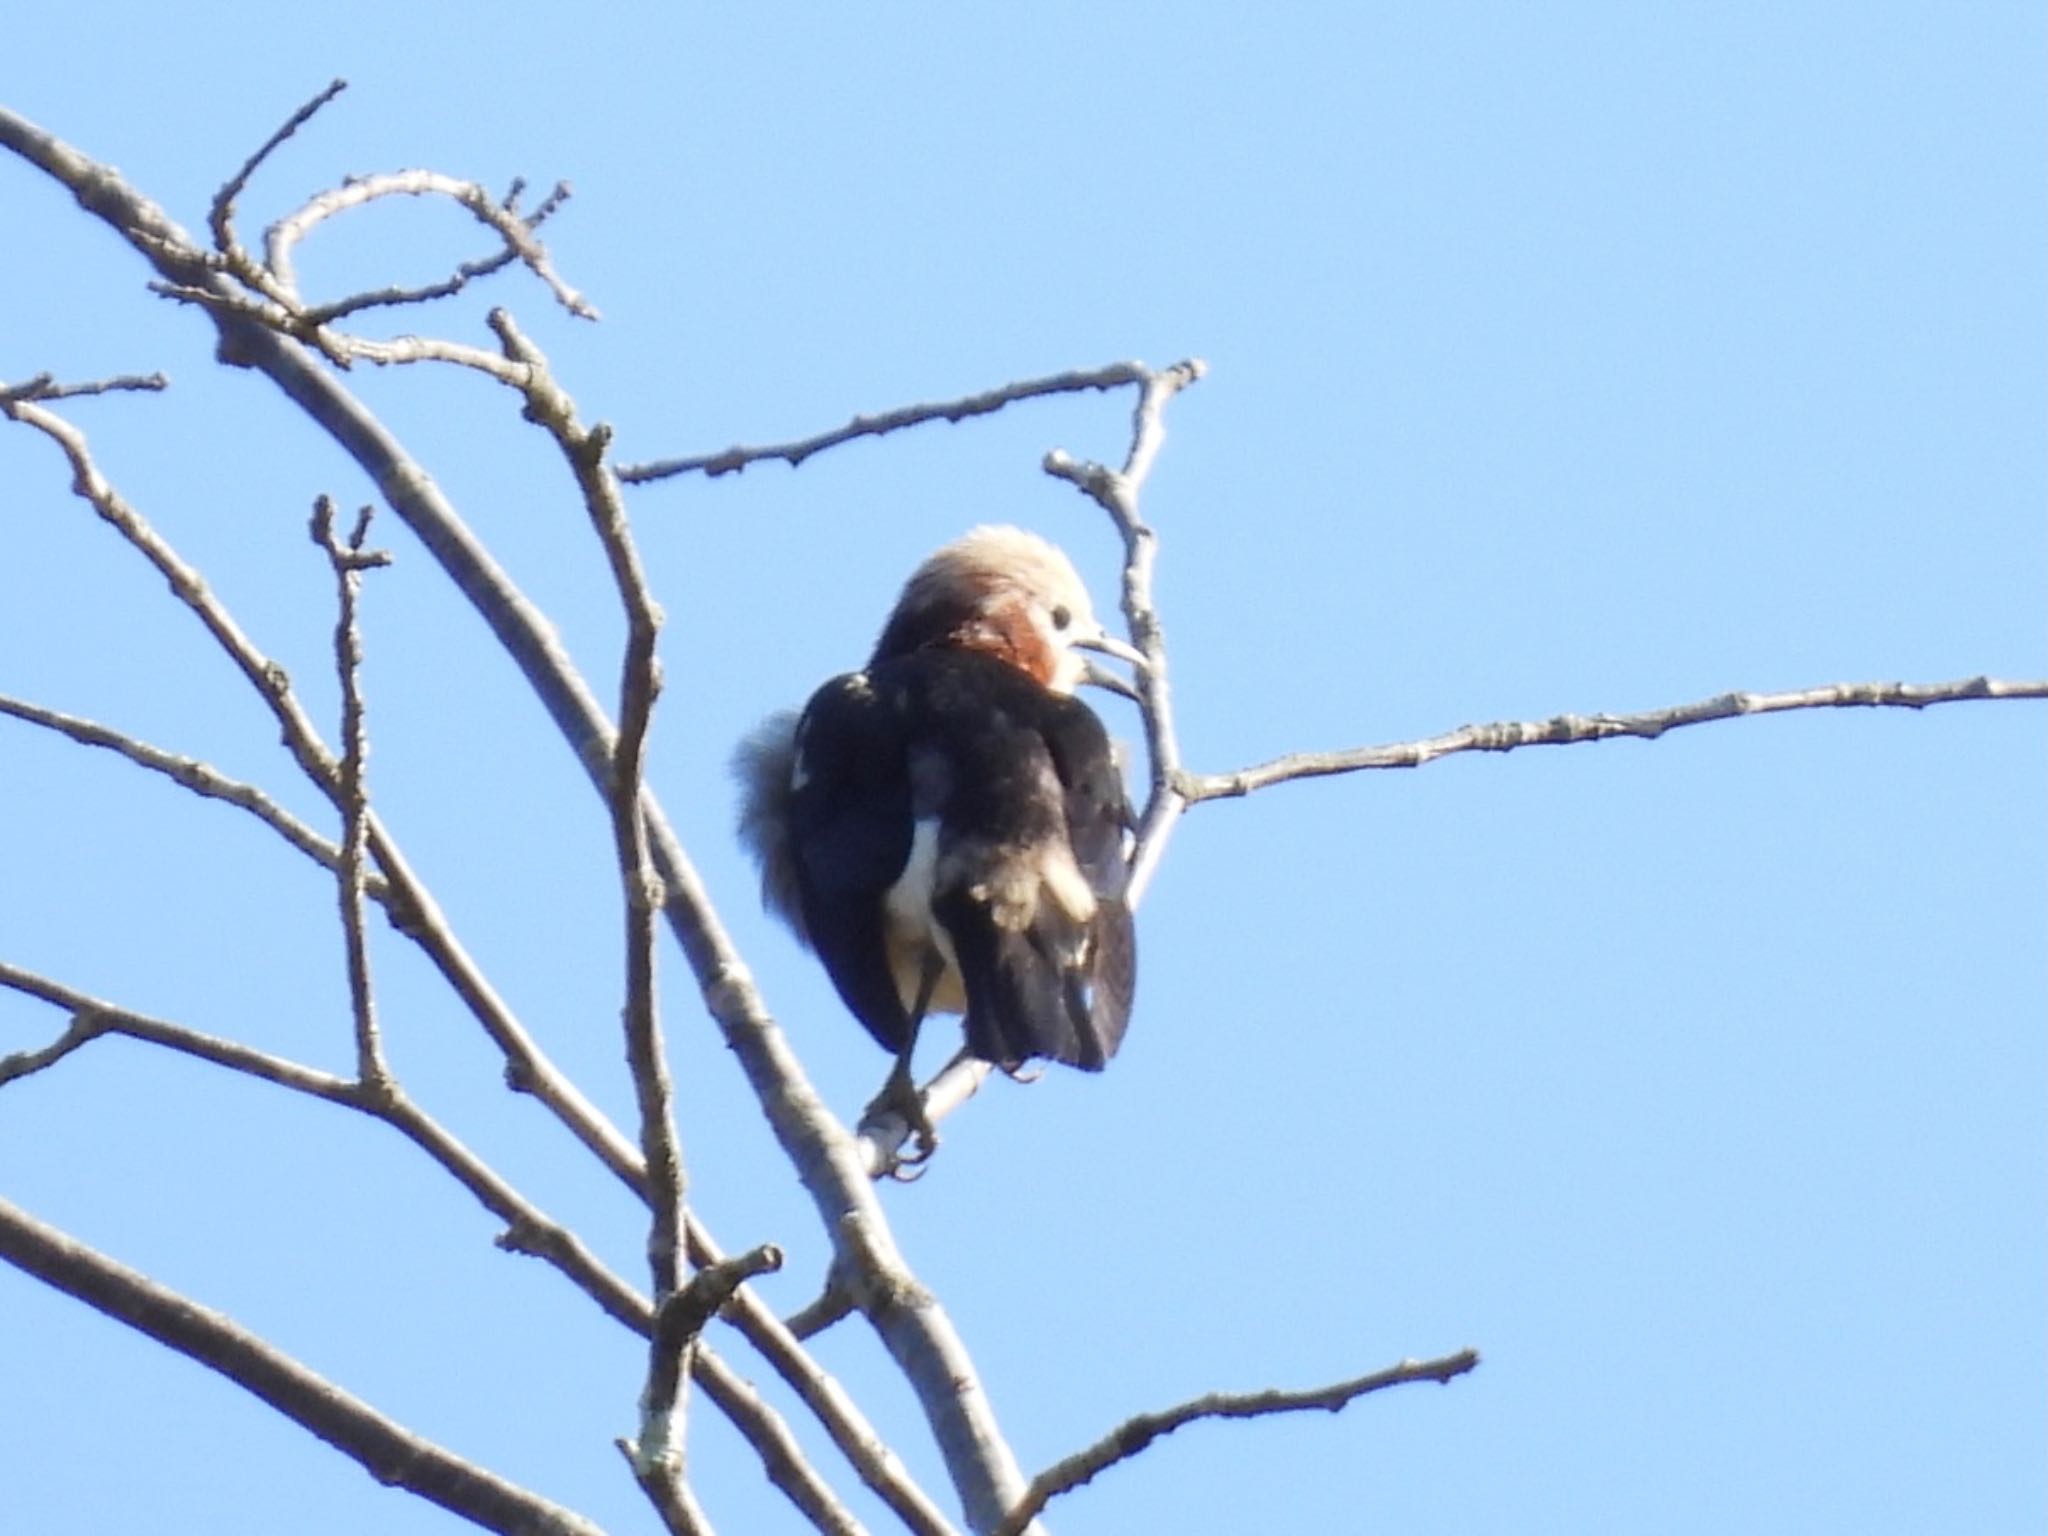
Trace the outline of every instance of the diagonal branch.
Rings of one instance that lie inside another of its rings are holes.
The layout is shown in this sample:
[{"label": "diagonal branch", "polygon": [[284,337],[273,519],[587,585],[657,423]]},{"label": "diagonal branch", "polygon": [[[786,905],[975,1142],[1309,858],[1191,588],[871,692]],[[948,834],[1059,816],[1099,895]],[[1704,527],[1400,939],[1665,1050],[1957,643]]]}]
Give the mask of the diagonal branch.
[{"label": "diagonal branch", "polygon": [[[202,798],[216,799],[244,810],[279,834],[286,842],[331,872],[340,869],[341,849],[281,807],[259,788],[227,777],[201,760],[176,754],[98,723],[0,694],[0,714],[59,733],[80,744],[112,751],[141,767],[163,775]],[[388,899],[388,885],[380,874],[365,874],[365,893],[382,903]]]},{"label": "diagonal branch", "polygon": [[242,249],[233,228],[235,205],[251,178],[264,161],[290,138],[321,109],[348,87],[346,79],[336,78],[320,92],[303,104],[247,159],[239,170],[217,191],[209,210],[209,227],[213,235],[216,251],[225,257]]},{"label": "diagonal branch", "polygon": [[1033,1480],[1024,1499],[996,1526],[994,1536],[1018,1536],[1051,1499],[1085,1484],[1107,1468],[1142,1453],[1154,1440],[1198,1420],[1212,1418],[1248,1418],[1311,1410],[1338,1412],[1360,1397],[1398,1385],[1426,1381],[1445,1383],[1478,1367],[1478,1352],[1469,1349],[1422,1363],[1410,1360],[1366,1376],[1314,1389],[1208,1394],[1165,1410],[1135,1415],[1091,1446],[1051,1466]]},{"label": "diagonal branch", "polygon": [[[450,929],[432,896],[411,869],[399,847],[372,810],[367,823],[370,847],[389,887],[385,902],[395,926],[420,946],[507,1059],[507,1080],[515,1090],[532,1093],[634,1193],[644,1194],[645,1172],[629,1142],[547,1057]],[[7,416],[45,432],[62,450],[73,469],[73,489],[163,576],[265,703],[302,771],[339,811],[344,809],[337,762],[292,690],[287,672],[254,644],[202,578],[99,471],[83,433],[56,415],[27,403],[0,404]],[[156,233],[141,242],[145,252],[167,249],[167,238]],[[0,142],[9,126],[8,115],[0,110]]]},{"label": "diagonal branch", "polygon": [[0,1258],[224,1376],[354,1460],[381,1483],[399,1487],[490,1530],[518,1536],[602,1536],[595,1523],[419,1436],[217,1311],[205,1307],[43,1223],[0,1198]]},{"label": "diagonal branch", "polygon": [[780,459],[794,469],[817,453],[859,438],[879,436],[939,419],[952,423],[996,411],[1015,402],[1052,395],[1113,388],[1138,382],[1149,372],[1140,364],[1126,362],[1091,370],[1077,370],[1014,383],[951,401],[912,405],[872,415],[857,415],[844,426],[793,442],[765,447],[734,446],[719,453],[623,466],[618,479],[631,485],[696,472],[715,477],[744,470],[749,464]]},{"label": "diagonal branch", "polygon": [[[0,1086],[47,1068],[98,1037],[117,1034],[155,1045],[382,1119],[448,1171],[487,1209],[507,1223],[496,1244],[502,1249],[543,1259],[561,1272],[620,1324],[645,1337],[656,1326],[653,1304],[605,1267],[574,1233],[548,1217],[417,1105],[396,1089],[374,1102],[358,1083],[229,1041],[123,1009],[0,961],[0,985],[72,1012],[71,1023],[50,1046],[0,1056]],[[840,1536],[858,1536],[859,1526],[809,1462],[783,1419],[730,1367],[701,1343],[692,1362],[694,1377],[761,1456],[766,1474],[819,1529]],[[763,1349],[844,1445],[849,1435],[878,1440],[835,1384],[797,1351],[795,1363],[770,1340]],[[856,1463],[863,1476],[896,1506],[916,1507],[923,1497],[884,1450]],[[726,1314],[751,1338],[759,1334],[764,1306],[743,1290],[729,1301]],[[910,1529],[932,1536],[948,1536],[943,1521],[905,1520]],[[707,1265],[722,1262],[715,1249],[708,1249]],[[780,1332],[771,1315],[765,1319],[769,1331]]]},{"label": "diagonal branch", "polygon": [[1652,741],[1671,729],[1739,717],[1813,708],[1899,707],[1917,710],[1936,704],[1976,700],[2048,698],[2048,680],[2007,681],[1980,676],[1946,683],[1912,684],[1893,682],[1842,683],[1780,693],[1729,692],[1689,704],[1632,714],[1561,715],[1540,721],[1471,725],[1420,740],[1326,753],[1294,753],[1257,766],[1226,773],[1177,776],[1175,788],[1190,802],[1245,795],[1281,782],[1366,770],[1414,767],[1461,752],[1504,752],[1530,746],[1565,745],[1627,737]]},{"label": "diagonal branch", "polygon": [[[266,361],[278,383],[362,462],[498,635],[593,776],[605,758],[608,723],[549,626],[474,538],[426,475],[354,399],[321,377],[302,354],[265,331],[241,331],[239,344]],[[624,1184],[645,1198],[646,1169],[638,1151],[550,1060],[484,976],[373,814],[372,849],[391,882],[387,900],[394,925],[421,946],[504,1055],[509,1085],[537,1096]],[[949,1526],[840,1385],[814,1362],[766,1304],[744,1289],[726,1313],[819,1419],[863,1480],[916,1532],[942,1536]],[[0,110],[0,143],[9,144],[94,205],[163,269],[198,282],[218,281],[189,259],[164,217],[103,169]],[[783,1430],[779,1443],[766,1437],[773,1410],[745,1411],[739,1381],[706,1353],[697,1373],[720,1408],[748,1426],[747,1434],[768,1459],[772,1478],[824,1528],[841,1529],[831,1497]],[[100,497],[112,494],[85,451],[81,436],[73,462],[78,490],[106,517]],[[829,1111],[803,1083],[788,1112],[794,1122],[830,1123]],[[688,865],[664,820],[657,819],[656,859],[667,871]],[[693,1215],[687,1228],[696,1263],[716,1262],[720,1251]],[[339,852],[309,831],[304,851],[334,869]],[[777,1032],[768,1049],[781,1058],[768,1072],[802,1073]],[[259,677],[284,677],[251,646],[247,656],[231,651],[246,673],[253,658]],[[530,1228],[514,1221],[507,1246],[554,1257],[520,1235]],[[748,984],[750,998],[733,1006],[753,1009],[758,1029],[775,1030]],[[149,761],[151,749],[128,756],[184,781],[174,766]],[[497,369],[524,373],[499,356],[477,352]],[[745,1017],[721,1024],[729,1030],[751,1027]],[[214,601],[193,572],[193,586],[209,604]],[[713,923],[712,949],[726,942]],[[373,876],[369,892],[377,897],[384,882]],[[682,899],[671,886],[671,914]],[[295,723],[280,715],[289,740]]]},{"label": "diagonal branch", "polygon": [[572,1232],[550,1218],[390,1082],[376,1088],[178,1024],[131,1011],[0,960],[0,987],[38,999],[73,1015],[65,1032],[47,1047],[0,1057],[0,1086],[48,1068],[91,1041],[113,1034],[159,1046],[383,1121],[408,1138],[461,1184],[482,1206],[507,1224],[498,1246],[544,1259],[624,1326],[644,1334],[651,1326],[653,1306],[605,1267]]}]

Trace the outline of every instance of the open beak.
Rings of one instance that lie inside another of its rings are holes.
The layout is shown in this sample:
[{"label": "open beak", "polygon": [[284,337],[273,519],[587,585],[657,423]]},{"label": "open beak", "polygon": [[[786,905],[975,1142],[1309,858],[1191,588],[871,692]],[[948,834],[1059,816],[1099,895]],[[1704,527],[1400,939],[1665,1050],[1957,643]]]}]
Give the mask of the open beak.
[{"label": "open beak", "polygon": [[[1142,673],[1150,669],[1143,654],[1131,645],[1102,632],[1093,635],[1075,638],[1071,643],[1078,649],[1095,651],[1126,662]],[[1135,686],[1118,673],[1089,657],[1082,657],[1082,681],[1118,694],[1135,702],[1141,702],[1141,696]]]}]

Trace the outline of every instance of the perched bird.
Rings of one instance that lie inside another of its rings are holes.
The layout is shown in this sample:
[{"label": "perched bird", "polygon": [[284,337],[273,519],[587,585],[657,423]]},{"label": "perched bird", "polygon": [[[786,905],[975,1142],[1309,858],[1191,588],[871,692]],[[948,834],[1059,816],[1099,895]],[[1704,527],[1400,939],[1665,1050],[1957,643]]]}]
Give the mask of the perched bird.
[{"label": "perched bird", "polygon": [[929,1151],[937,1143],[909,1072],[920,1023],[931,1012],[964,1014],[967,1053],[1013,1071],[1037,1057],[1100,1071],[1123,1038],[1134,992],[1135,942],[1125,889],[1125,840],[1133,822],[1118,761],[1101,722],[1072,692],[1084,680],[1131,692],[1115,673],[1076,653],[1086,647],[1143,666],[1139,652],[1105,634],[1073,565],[1053,544],[1014,527],[981,527],[932,554],[909,578],[864,669],[826,681],[799,714],[775,715],[741,745],[734,764],[742,786],[741,837],[762,867],[764,900],[820,958],[845,1004],[897,1062],[873,1107],[902,1112]]}]

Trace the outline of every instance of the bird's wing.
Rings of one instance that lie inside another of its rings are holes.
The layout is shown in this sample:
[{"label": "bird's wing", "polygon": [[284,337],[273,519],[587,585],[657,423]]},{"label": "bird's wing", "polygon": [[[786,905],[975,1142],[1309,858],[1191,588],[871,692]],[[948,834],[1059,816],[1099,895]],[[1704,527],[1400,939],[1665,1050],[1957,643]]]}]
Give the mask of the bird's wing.
[{"label": "bird's wing", "polygon": [[1007,1065],[1040,1056],[1098,1071],[1118,1048],[1128,1019],[1134,985],[1135,947],[1124,887],[1123,838],[1130,816],[1114,754],[1101,724],[1084,705],[1034,687],[1003,713],[1007,727],[997,742],[975,741],[976,763],[956,773],[957,793],[949,812],[933,906],[953,945],[969,999],[968,1042],[973,1053]]},{"label": "bird's wing", "polygon": [[912,837],[910,782],[905,767],[905,740],[899,712],[877,693],[866,674],[855,673],[826,682],[810,700],[799,723],[789,799],[790,833],[804,930],[844,1002],[885,1050],[901,1051],[911,1026],[890,969],[886,938],[885,897],[908,861]]},{"label": "bird's wing", "polygon": [[1066,978],[1069,1010],[1086,1013],[1088,1034],[1099,1043],[1104,1059],[1115,1053],[1123,1038],[1134,996],[1136,957],[1134,924],[1125,896],[1128,872],[1127,843],[1134,821],[1118,756],[1097,716],[1077,699],[1065,698],[1043,732],[1064,791],[1067,835],[1076,860],[1097,901],[1089,928],[1085,966],[1070,968]]}]

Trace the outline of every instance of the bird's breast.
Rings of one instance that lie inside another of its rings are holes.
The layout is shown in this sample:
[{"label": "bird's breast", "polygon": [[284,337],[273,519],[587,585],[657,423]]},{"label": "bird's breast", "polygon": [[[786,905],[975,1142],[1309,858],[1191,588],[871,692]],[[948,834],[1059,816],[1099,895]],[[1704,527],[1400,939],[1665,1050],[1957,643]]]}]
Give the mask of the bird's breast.
[{"label": "bird's breast", "polygon": [[940,824],[936,817],[924,817],[914,823],[910,851],[901,874],[886,893],[884,930],[890,971],[905,1010],[914,1010],[927,952],[937,952],[944,966],[926,1006],[928,1012],[965,1013],[967,1004],[964,986],[949,935],[932,915],[932,899],[938,879]]}]

